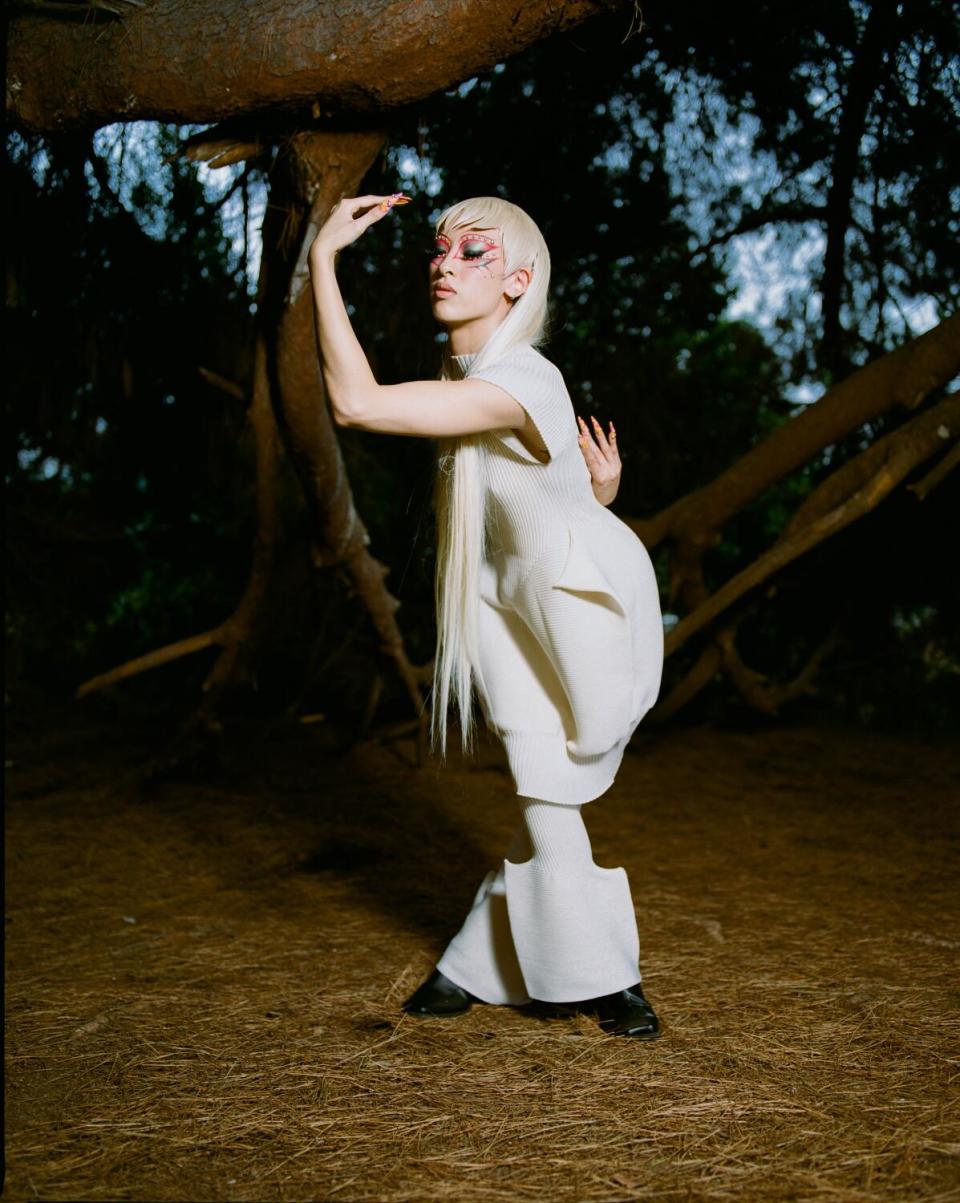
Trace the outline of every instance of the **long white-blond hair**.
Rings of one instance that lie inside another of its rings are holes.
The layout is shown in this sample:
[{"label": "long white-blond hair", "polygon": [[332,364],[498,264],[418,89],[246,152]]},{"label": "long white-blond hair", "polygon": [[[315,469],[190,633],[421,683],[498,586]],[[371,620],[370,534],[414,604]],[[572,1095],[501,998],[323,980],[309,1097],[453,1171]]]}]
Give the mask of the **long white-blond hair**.
[{"label": "long white-blond hair", "polygon": [[[441,760],[446,756],[447,715],[451,698],[457,700],[463,752],[472,751],[474,726],[473,683],[482,682],[477,651],[477,615],[479,606],[480,568],[486,545],[480,434],[439,439],[433,492],[437,519],[437,549],[435,581],[437,640],[433,672],[431,724],[431,746],[435,749],[439,741]],[[542,233],[530,216],[517,205],[497,197],[473,197],[445,208],[434,225],[437,234],[463,226],[500,229],[502,243],[504,277],[523,266],[531,270],[531,281],[468,367],[467,377],[492,364],[517,344],[541,345],[546,339],[548,323],[547,301],[550,278],[550,256]],[[440,379],[452,379],[449,340],[444,347]]]}]

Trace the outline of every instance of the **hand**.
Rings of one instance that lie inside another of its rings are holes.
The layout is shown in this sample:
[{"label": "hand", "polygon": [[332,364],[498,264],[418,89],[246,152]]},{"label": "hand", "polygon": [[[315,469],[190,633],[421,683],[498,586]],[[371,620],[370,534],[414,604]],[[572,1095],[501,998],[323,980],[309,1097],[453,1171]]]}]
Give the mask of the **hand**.
[{"label": "hand", "polygon": [[392,210],[395,205],[409,203],[410,199],[398,192],[389,196],[369,195],[351,198],[343,198],[332,207],[327,218],[319,230],[310,248],[310,258],[335,256],[336,252],[358,239],[365,230]]},{"label": "hand", "polygon": [[612,422],[609,426],[610,434],[608,439],[596,418],[591,416],[593,431],[579,415],[577,421],[580,427],[579,445],[591,476],[591,484],[596,498],[604,505],[609,505],[618,491],[622,469],[618,448],[616,432]]}]

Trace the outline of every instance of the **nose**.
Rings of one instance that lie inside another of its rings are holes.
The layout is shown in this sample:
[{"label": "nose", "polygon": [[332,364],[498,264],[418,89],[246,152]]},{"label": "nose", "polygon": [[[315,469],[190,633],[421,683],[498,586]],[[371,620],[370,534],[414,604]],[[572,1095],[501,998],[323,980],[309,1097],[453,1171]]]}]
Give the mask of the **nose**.
[{"label": "nose", "polygon": [[446,254],[436,261],[435,265],[437,272],[441,275],[452,274],[455,270],[455,248],[451,246]]}]

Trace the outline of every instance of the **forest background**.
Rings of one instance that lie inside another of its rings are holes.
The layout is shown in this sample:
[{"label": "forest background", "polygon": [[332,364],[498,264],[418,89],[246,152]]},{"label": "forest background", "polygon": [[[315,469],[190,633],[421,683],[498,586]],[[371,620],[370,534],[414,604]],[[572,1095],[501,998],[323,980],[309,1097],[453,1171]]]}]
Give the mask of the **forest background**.
[{"label": "forest background", "polygon": [[[949,318],[960,296],[958,19],[949,4],[812,3],[801,10],[766,4],[644,6],[642,29],[629,31],[622,10],[553,36],[440,94],[390,112],[390,136],[357,192],[404,191],[415,200],[342,254],[337,272],[357,331],[381,383],[435,376],[442,340],[427,303],[426,253],[432,221],[446,204],[469,195],[500,194],[530,211],[553,254],[553,334],[543,351],[562,368],[577,412],[616,422],[625,470],[613,511],[629,519],[652,515],[709,482],[850,373]],[[70,694],[95,674],[222,622],[245,589],[257,516],[249,397],[256,335],[260,234],[277,150],[219,168],[189,160],[183,146],[204,127],[141,121],[46,135],[7,130],[7,322],[7,707]],[[955,540],[960,484],[955,470],[922,498],[901,484],[872,511],[792,563],[757,595],[738,635],[744,660],[771,679],[790,677],[832,629],[836,634],[810,691],[793,699],[785,713],[896,731],[956,729],[960,670]],[[298,477],[285,461],[278,494],[281,535],[244,687],[229,694],[227,712],[256,716],[323,714],[349,730],[363,719],[379,657],[377,635],[340,565],[317,569]],[[430,442],[337,429],[351,490],[399,608],[396,618],[414,664],[433,655],[433,449]],[[711,590],[759,557],[821,480],[914,415],[893,408],[825,449],[736,514],[703,559]],[[212,662],[209,648],[88,695],[83,702],[109,713],[180,714],[194,699]],[[720,674],[680,712],[689,721],[742,719],[755,713]],[[380,719],[410,717],[402,682],[388,675],[377,701]],[[654,556],[665,599],[670,569],[665,549]],[[667,664],[679,676],[696,650],[687,647]],[[941,385],[922,404],[929,408],[951,388]]]}]

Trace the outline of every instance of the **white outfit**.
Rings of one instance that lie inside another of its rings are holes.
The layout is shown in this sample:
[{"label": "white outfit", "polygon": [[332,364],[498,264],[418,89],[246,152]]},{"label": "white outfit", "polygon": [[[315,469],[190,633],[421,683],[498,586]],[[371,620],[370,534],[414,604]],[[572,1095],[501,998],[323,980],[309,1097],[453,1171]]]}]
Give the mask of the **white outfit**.
[{"label": "white outfit", "polygon": [[[663,663],[663,626],[655,572],[647,550],[633,531],[593,496],[589,471],[579,447],[575,413],[560,370],[531,346],[522,343],[478,375],[509,392],[531,415],[551,456],[544,464],[527,450],[512,429],[484,433],[482,440],[487,514],[491,533],[481,571],[478,639],[481,677],[478,692],[487,723],[503,740],[518,794],[562,803],[581,804],[602,795],[614,781],[628,739],[658,696]],[[454,357],[455,370],[464,371],[475,356]]]},{"label": "white outfit", "polygon": [[[488,432],[481,439],[488,534],[487,554],[481,566],[477,690],[486,723],[502,740],[521,803],[539,801],[575,808],[600,796],[613,782],[629,738],[659,694],[663,661],[663,628],[655,570],[645,547],[632,530],[594,498],[589,471],[579,447],[575,413],[560,370],[530,345],[522,343],[476,376],[501,386],[529,412],[551,457],[546,464],[526,449],[512,429]],[[640,981],[636,922],[625,868],[599,868],[588,854],[556,859],[544,856],[551,828],[561,828],[549,809],[542,812],[544,838],[539,855],[525,861],[508,859],[523,842],[519,830],[507,858],[482,881],[469,915],[437,965],[447,977],[487,1002],[577,1001],[617,991]],[[475,356],[453,356],[453,375],[463,377]]]}]

